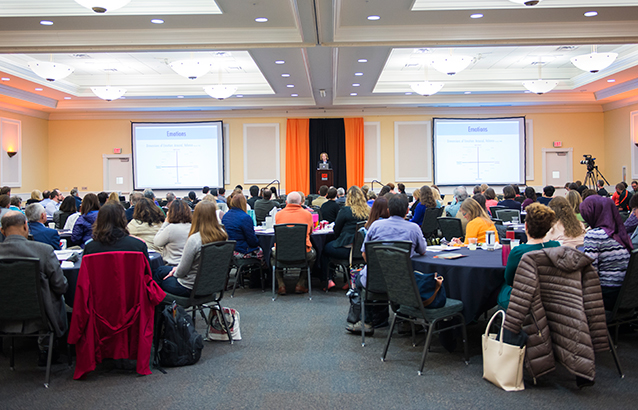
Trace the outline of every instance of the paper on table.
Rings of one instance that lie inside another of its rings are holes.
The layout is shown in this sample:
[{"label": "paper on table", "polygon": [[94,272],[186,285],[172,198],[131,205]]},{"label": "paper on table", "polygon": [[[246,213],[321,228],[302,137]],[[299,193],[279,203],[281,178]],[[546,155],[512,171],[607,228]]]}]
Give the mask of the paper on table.
[{"label": "paper on table", "polygon": [[54,254],[55,253],[58,260],[60,261],[64,261],[73,255],[74,252],[78,252],[77,251],[71,250],[54,250]]},{"label": "paper on table", "polygon": [[61,266],[63,268],[72,268],[74,267],[74,263],[69,261],[62,261]]}]

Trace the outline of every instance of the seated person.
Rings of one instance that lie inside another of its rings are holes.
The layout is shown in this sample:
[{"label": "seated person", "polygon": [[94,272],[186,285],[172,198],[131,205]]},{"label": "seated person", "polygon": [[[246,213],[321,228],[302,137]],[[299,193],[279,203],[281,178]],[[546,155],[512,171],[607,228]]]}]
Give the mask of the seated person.
[{"label": "seated person", "polygon": [[[63,293],[67,291],[67,281],[61,269],[60,264],[51,246],[34,241],[27,240],[29,229],[25,215],[16,211],[10,211],[1,218],[2,232],[6,239],[0,244],[0,258],[30,257],[39,259],[40,281],[43,296],[44,308],[50,324],[50,328],[55,332],[55,336],[59,338],[63,337],[67,329],[67,318]],[[17,322],[4,322],[0,324],[0,331],[13,332],[25,331],[29,333],[33,333],[42,330],[42,324],[39,320],[33,323]],[[40,352],[38,366],[45,366],[47,361],[48,337],[39,337],[38,342]],[[37,209],[44,213],[44,208],[36,203]],[[49,326],[45,326],[44,330],[48,330]]]},{"label": "seated person", "polygon": [[262,197],[258,194],[260,194],[260,190],[258,186],[254,185],[249,188],[249,191],[251,196],[247,201],[247,205],[250,206],[250,209],[254,209],[254,205],[257,200],[262,199]]},{"label": "seated person", "polygon": [[544,239],[547,233],[551,228],[555,220],[555,213],[548,207],[539,203],[535,203],[527,206],[527,215],[525,221],[525,231],[528,238],[528,242],[520,245],[511,250],[507,262],[504,275],[506,281],[502,286],[498,296],[498,304],[502,309],[507,310],[509,303],[513,282],[518,265],[523,255],[528,252],[539,250],[550,247],[559,247],[561,243],[551,240],[546,242]]},{"label": "seated person", "polygon": [[599,274],[603,300],[605,310],[612,311],[624,279],[633,247],[624,227],[623,222],[615,205],[610,199],[596,195],[592,195],[586,198],[580,205],[581,214],[591,229],[585,234],[584,243],[584,253],[594,260],[593,265]]},{"label": "seated person", "polygon": [[77,214],[74,219],[75,221],[79,217],[79,213],[77,211],[75,197],[69,196],[65,198],[60,206],[60,209],[54,212],[53,216],[53,220],[55,224],[55,229],[65,229],[66,223],[70,216]]},{"label": "seated person", "polygon": [[498,202],[498,206],[502,206],[507,208],[516,210],[521,211],[521,203],[515,200],[516,196],[515,189],[510,185],[506,185],[503,189],[504,200]]},{"label": "seated person", "polygon": [[228,235],[221,227],[216,216],[216,207],[215,203],[208,201],[201,201],[196,206],[193,215],[191,230],[185,245],[182,257],[177,267],[163,266],[157,269],[154,279],[164,291],[178,296],[189,297],[191,293],[199,269],[201,248],[204,244],[220,241],[224,241],[228,239]]},{"label": "seated person", "polygon": [[160,229],[165,219],[164,215],[160,208],[153,203],[150,199],[145,197],[140,200],[136,205],[133,218],[128,224],[127,228],[130,234],[137,237],[145,242],[148,248],[155,251],[161,251],[162,249],[154,243],[155,236]]},{"label": "seated person", "polygon": [[44,207],[39,203],[35,203],[28,205],[25,209],[25,214],[29,222],[29,233],[31,233],[35,241],[51,245],[56,250],[60,250],[60,237],[57,230],[48,228],[43,224],[47,223],[47,216]]},{"label": "seated person", "polygon": [[604,182],[603,180],[599,180],[598,179],[596,188],[597,190],[597,194],[604,197],[608,197],[609,196],[608,192],[604,187]]},{"label": "seated person", "polygon": [[491,207],[499,206],[498,205],[498,201],[494,198],[496,198],[496,195],[494,189],[489,187],[484,191],[484,196],[486,200],[486,209],[489,211]]},{"label": "seated person", "polygon": [[0,218],[5,214],[9,212],[10,210],[10,204],[11,200],[9,196],[5,194],[1,194],[3,195],[0,195]]},{"label": "seated person", "polygon": [[374,191],[370,190],[367,195],[368,200],[367,201],[368,206],[372,207],[373,205],[373,204],[377,198],[377,196],[375,192]]},{"label": "seated person", "polygon": [[565,197],[568,202],[572,207],[574,211],[575,215],[580,222],[584,222],[584,220],[580,213],[580,205],[582,202],[582,196],[575,190],[570,190]]},{"label": "seated person", "polygon": [[466,233],[464,242],[461,242],[460,238],[452,238],[452,243],[457,244],[468,244],[469,238],[477,238],[478,243],[486,243],[486,231],[494,231],[495,235],[495,242],[499,241],[498,235],[494,224],[480,204],[474,198],[467,198],[462,204],[459,211],[462,217],[467,220]]},{"label": "seated person", "polygon": [[277,206],[276,202],[272,200],[272,192],[268,189],[262,189],[262,198],[255,201],[255,205],[254,208],[256,221],[258,225],[262,225],[265,221],[266,216],[270,213],[271,210]]},{"label": "seated person", "polygon": [[337,193],[337,189],[333,187],[330,187],[327,192],[326,197],[327,200],[321,205],[321,211],[322,219],[327,221],[328,223],[332,223],[336,221],[339,212],[341,207],[336,201]]},{"label": "seated person", "polygon": [[[631,210],[629,217],[625,220],[624,225],[626,229],[628,234],[632,237],[632,241],[633,243],[634,234],[638,231],[637,226],[638,228],[638,195],[633,195],[629,203]],[[636,248],[636,246],[633,247]]]},{"label": "seated person", "polygon": [[10,204],[9,209],[22,212],[21,208],[22,202],[22,200],[20,196],[15,195],[15,196],[10,197]]},{"label": "seated person", "polygon": [[[330,257],[344,260],[348,260],[350,256],[351,248],[355,235],[358,222],[364,221],[368,218],[370,211],[362,191],[358,187],[353,185],[349,188],[347,197],[346,204],[339,212],[334,227],[334,231],[335,239],[327,243],[324,248],[322,256],[322,264],[323,282],[327,284],[328,291],[336,286],[333,280],[334,271],[329,271]],[[347,290],[347,283],[345,287]]]},{"label": "seated person", "polygon": [[544,205],[548,205],[549,203],[553,198],[552,198],[555,191],[554,187],[550,185],[543,187],[543,193],[542,197],[537,198],[538,202]]},{"label": "seated person", "polygon": [[447,216],[452,217],[456,217],[457,214],[463,201],[469,196],[465,187],[460,185],[459,187],[455,188],[453,192],[453,199],[452,204],[448,205],[445,209]]},{"label": "seated person", "polygon": [[31,192],[30,200],[29,198],[26,202],[26,205],[28,205],[32,203],[41,202],[43,199],[42,192],[36,189]]},{"label": "seated person", "polygon": [[60,191],[57,189],[53,189],[50,194],[50,201],[46,204],[45,209],[48,218],[52,218],[55,211],[59,210],[60,205],[64,198]]},{"label": "seated person", "polygon": [[629,201],[632,195],[626,190],[626,185],[621,182],[616,185],[614,194],[613,194],[611,199],[614,201],[616,207],[621,211],[629,211],[630,209],[629,205]]},{"label": "seated person", "polygon": [[322,185],[319,190],[319,197],[315,198],[312,202],[312,206],[316,206],[321,207],[327,200],[326,196],[329,189],[327,185]]},{"label": "seated person", "polygon": [[138,201],[144,197],[142,193],[138,192],[132,192],[129,197],[130,207],[125,211],[128,223],[129,222],[133,219],[133,217],[135,206]]},{"label": "seated person", "polygon": [[224,215],[222,221],[224,228],[228,235],[228,239],[236,241],[234,257],[240,259],[258,259],[263,261],[263,251],[259,245],[259,241],[255,233],[252,217],[247,214],[247,202],[244,195],[233,195],[231,199],[227,203],[230,209]]},{"label": "seated person", "polygon": [[[316,256],[316,252],[313,248],[310,239],[313,228],[313,223],[312,214],[302,207],[302,195],[298,192],[294,191],[287,195],[286,200],[287,204],[285,208],[277,212],[275,219],[275,224],[285,224],[289,223],[296,224],[307,224],[306,241],[306,258],[312,270]],[[308,292],[307,283],[307,273],[302,269],[294,292],[299,294]],[[278,294],[282,295],[286,295],[286,289],[281,270],[276,270],[276,275],[278,286]],[[272,266],[274,263],[276,249],[273,249],[272,256]]]},{"label": "seated person", "polygon": [[419,193],[419,202],[416,207],[411,220],[409,221],[415,223],[419,226],[422,225],[425,214],[426,209],[431,208],[436,208],[437,204],[434,198],[432,190],[429,186],[425,185],[420,188]]},{"label": "seated person", "polygon": [[100,207],[97,195],[89,192],[83,199],[80,211],[80,215],[73,227],[71,241],[75,243],[80,243],[82,248],[92,237],[93,223],[96,221]]},{"label": "seated person", "polygon": [[185,201],[176,199],[171,202],[166,219],[159,231],[156,234],[153,241],[156,246],[163,248],[162,255],[165,264],[171,266],[177,266],[181,259],[184,247],[188,237],[191,228],[192,216],[192,211]]},{"label": "seated person", "polygon": [[536,193],[534,188],[530,186],[526,187],[524,192],[525,198],[521,206],[523,211],[529,205],[537,201],[537,198]]},{"label": "seated person", "polygon": [[571,205],[564,197],[556,197],[550,201],[549,207],[555,212],[556,218],[556,222],[544,238],[544,241],[554,240],[560,242],[562,246],[567,246],[575,248],[583,245],[585,234],[585,230],[583,224],[577,218]]}]

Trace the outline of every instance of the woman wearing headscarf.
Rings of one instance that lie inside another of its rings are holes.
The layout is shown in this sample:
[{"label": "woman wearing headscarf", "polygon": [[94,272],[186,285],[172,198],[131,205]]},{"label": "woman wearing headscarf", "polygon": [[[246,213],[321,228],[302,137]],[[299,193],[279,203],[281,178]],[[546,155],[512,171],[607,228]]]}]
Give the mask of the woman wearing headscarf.
[{"label": "woman wearing headscarf", "polygon": [[584,243],[584,253],[594,259],[593,265],[599,274],[605,310],[612,310],[624,279],[630,257],[630,253],[633,248],[617,208],[612,200],[597,195],[593,195],[586,198],[580,205],[580,212],[585,221],[592,228],[585,234]]}]

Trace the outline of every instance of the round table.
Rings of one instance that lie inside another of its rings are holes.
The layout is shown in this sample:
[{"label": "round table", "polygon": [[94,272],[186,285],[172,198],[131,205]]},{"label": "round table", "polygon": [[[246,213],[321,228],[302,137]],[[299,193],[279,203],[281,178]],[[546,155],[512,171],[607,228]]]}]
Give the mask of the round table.
[{"label": "round table", "polygon": [[435,272],[444,277],[444,285],[447,297],[463,301],[463,314],[467,323],[471,322],[482,313],[496,304],[496,295],[504,282],[504,272],[505,268],[502,264],[501,250],[489,251],[478,249],[472,252],[467,248],[457,248],[453,253],[460,253],[468,256],[456,259],[446,259],[434,258],[435,256],[448,254],[447,251],[437,252],[427,251],[425,255],[412,257],[413,269],[425,273],[431,273]]}]

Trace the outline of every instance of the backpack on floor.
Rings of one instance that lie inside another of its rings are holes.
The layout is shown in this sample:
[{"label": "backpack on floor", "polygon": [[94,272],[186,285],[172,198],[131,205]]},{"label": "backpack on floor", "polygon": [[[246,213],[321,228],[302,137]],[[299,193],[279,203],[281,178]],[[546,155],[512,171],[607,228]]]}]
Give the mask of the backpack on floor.
[{"label": "backpack on floor", "polygon": [[159,362],[161,366],[170,367],[182,366],[195,364],[200,359],[203,346],[203,338],[195,329],[192,319],[181,306],[177,306],[175,302],[172,305],[166,306],[162,312],[160,342],[159,353]]}]

